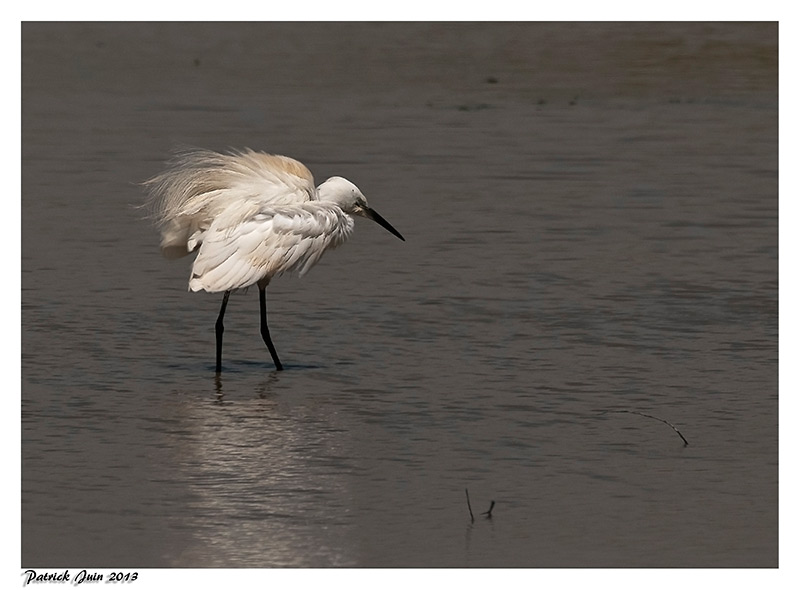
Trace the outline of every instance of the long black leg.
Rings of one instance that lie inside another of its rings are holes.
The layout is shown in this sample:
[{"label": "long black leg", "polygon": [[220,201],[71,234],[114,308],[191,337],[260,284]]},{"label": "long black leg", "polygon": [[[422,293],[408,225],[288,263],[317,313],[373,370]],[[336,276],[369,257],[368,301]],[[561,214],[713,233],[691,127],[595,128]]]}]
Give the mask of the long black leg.
[{"label": "long black leg", "polygon": [[225,291],[219,314],[215,325],[216,331],[216,373],[221,373],[222,344],[223,332],[224,332],[223,319],[228,301],[231,291]]},{"label": "long black leg", "polygon": [[279,359],[275,348],[271,340],[267,323],[266,294],[266,287],[262,288],[259,284],[260,313],[261,321],[261,334],[264,341],[267,346],[278,371],[283,370],[282,364]]}]

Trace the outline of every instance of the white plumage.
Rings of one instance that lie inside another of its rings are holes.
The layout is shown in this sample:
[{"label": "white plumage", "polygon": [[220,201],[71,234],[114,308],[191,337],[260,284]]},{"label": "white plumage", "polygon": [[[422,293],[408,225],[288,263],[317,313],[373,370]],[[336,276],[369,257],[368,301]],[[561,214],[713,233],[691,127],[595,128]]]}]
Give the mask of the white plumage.
[{"label": "white plumage", "polygon": [[367,204],[365,197],[355,185],[341,177],[332,177],[315,189],[313,177],[306,166],[291,158],[247,150],[222,154],[207,150],[193,149],[178,154],[163,172],[145,183],[149,193],[147,204],[161,231],[161,250],[167,258],[179,258],[197,250],[189,282],[191,291],[226,292],[217,323],[217,372],[221,370],[221,348],[222,320],[230,291],[257,284],[261,293],[262,334],[279,370],[281,366],[268,335],[264,292],[272,277],[294,272],[301,276],[317,263],[325,252],[342,244],[352,232],[354,224],[351,214],[374,220],[402,240],[402,236]]},{"label": "white plumage", "polygon": [[325,251],[343,243],[353,230],[353,219],[335,205],[317,202],[307,202],[292,206],[261,206],[243,219],[229,208],[216,217],[206,231],[198,231],[194,240],[190,238],[187,248],[192,251],[199,243],[199,253],[193,265],[189,286],[192,291],[204,290],[214,292],[242,288],[283,273],[296,271],[302,276],[320,259]]}]

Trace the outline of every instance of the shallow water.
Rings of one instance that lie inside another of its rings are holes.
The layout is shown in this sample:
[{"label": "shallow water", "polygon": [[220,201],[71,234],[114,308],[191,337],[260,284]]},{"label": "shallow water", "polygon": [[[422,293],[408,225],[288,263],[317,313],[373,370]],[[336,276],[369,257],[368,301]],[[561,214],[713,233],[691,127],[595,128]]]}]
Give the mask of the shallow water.
[{"label": "shallow water", "polygon": [[[770,24],[626,24],[338,24],[27,24],[23,25],[22,368],[22,567],[517,566],[777,566],[777,26]],[[142,219],[140,182],[159,171],[171,148],[181,143],[219,149],[244,146],[291,155],[308,164],[319,181],[337,173],[357,183],[375,208],[408,239],[404,244],[374,224],[358,219],[355,236],[302,279],[282,278],[269,287],[270,328],[287,371],[275,373],[258,332],[257,289],[232,296],[226,317],[224,372],[214,379],[214,330],[220,296],[186,293],[190,261],[164,261],[155,231]],[[687,447],[668,425],[632,411],[670,421],[690,443]],[[470,520],[464,489],[468,487],[475,521]]]}]

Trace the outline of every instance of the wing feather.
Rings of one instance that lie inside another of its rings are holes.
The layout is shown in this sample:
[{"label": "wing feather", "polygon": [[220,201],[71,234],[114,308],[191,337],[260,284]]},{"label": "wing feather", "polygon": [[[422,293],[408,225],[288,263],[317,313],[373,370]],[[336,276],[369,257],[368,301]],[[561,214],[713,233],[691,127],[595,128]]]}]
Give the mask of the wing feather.
[{"label": "wing feather", "polygon": [[240,221],[251,218],[257,212],[268,206],[297,205],[317,199],[313,176],[306,166],[291,158],[251,150],[235,151],[224,154],[202,149],[191,149],[176,154],[164,172],[144,183],[149,192],[146,205],[162,232],[161,248],[166,257],[174,258],[186,255],[197,248],[217,217],[224,213],[229,217],[224,223],[234,227],[236,218]]},{"label": "wing feather", "polygon": [[300,205],[263,207],[242,221],[238,212],[223,211],[213,222],[205,233],[192,269],[189,287],[192,291],[204,290],[214,292],[243,288],[284,273],[297,272],[301,276],[320,260],[324,252],[343,243],[352,231],[354,221],[337,207],[318,202],[308,202]]}]

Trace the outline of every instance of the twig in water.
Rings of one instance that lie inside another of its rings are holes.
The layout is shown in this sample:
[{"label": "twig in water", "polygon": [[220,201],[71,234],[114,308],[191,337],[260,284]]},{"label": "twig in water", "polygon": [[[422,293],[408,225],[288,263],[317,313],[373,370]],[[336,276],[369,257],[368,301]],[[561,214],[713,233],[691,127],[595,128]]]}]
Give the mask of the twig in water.
[{"label": "twig in water", "polygon": [[638,411],[628,410],[601,410],[602,413],[610,412],[623,413],[630,413],[657,420],[670,426],[680,437],[683,441],[685,446],[689,445],[688,441],[674,425],[666,420],[647,414]]},{"label": "twig in water", "polygon": [[492,500],[488,511],[487,511],[481,514],[486,515],[486,518],[491,519],[492,517],[492,511],[495,505],[495,501],[493,500]]},{"label": "twig in water", "polygon": [[465,488],[465,492],[469,511],[471,520],[474,524],[474,516],[471,507],[468,490],[469,489]]}]

